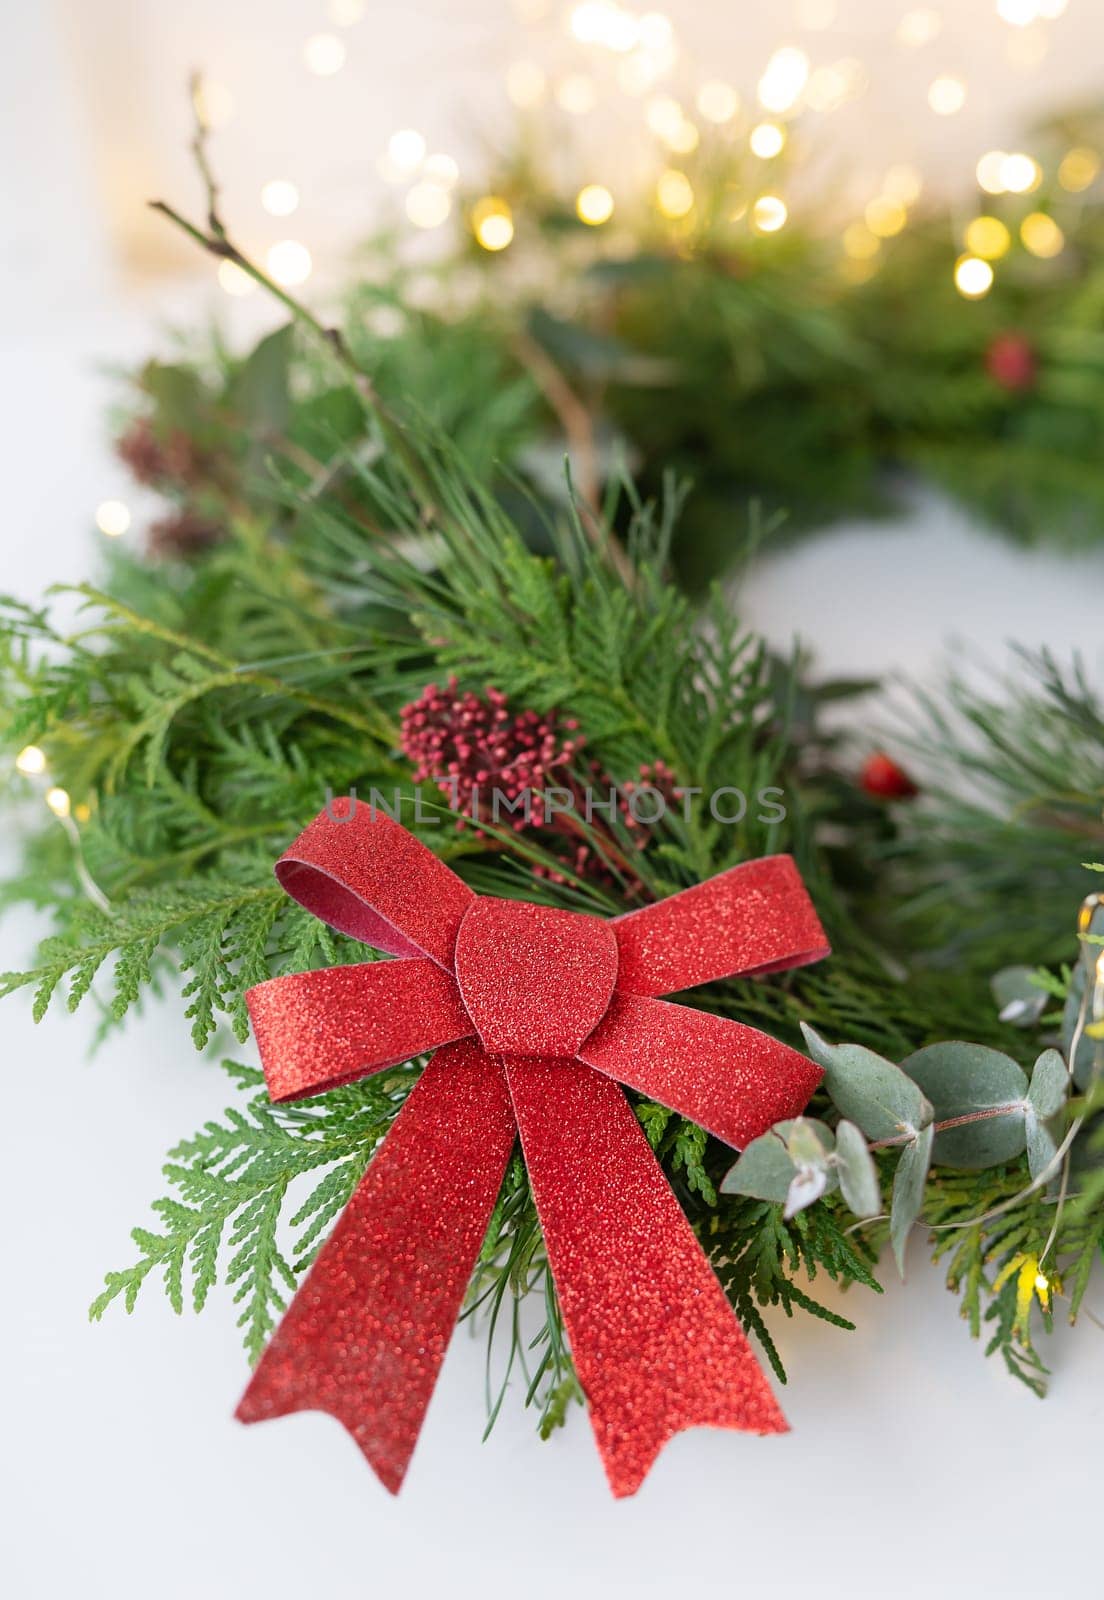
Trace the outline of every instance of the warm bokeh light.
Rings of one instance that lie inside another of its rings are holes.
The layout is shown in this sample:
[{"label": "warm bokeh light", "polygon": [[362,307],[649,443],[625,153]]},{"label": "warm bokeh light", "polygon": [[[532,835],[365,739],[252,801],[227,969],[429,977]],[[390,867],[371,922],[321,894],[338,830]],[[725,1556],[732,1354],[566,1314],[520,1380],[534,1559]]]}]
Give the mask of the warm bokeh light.
[{"label": "warm bokeh light", "polygon": [[723,81],[713,80],[703,84],[699,90],[696,99],[697,108],[702,117],[708,121],[720,125],[729,121],[738,113],[740,102],[739,95],[733,86]]},{"label": "warm bokeh light", "polygon": [[979,160],[976,169],[976,175],[979,186],[988,194],[1000,194],[1005,192],[1005,185],[1002,177],[1004,164],[1008,159],[1008,153],[999,149],[986,152]]},{"label": "warm bokeh light", "polygon": [[758,98],[765,109],[777,113],[787,111],[796,104],[809,78],[810,62],[806,53],[796,47],[784,46],[772,55],[758,84]]},{"label": "warm bokeh light", "polygon": [[261,202],[264,209],[271,215],[280,217],[290,215],[299,207],[300,199],[297,187],[289,180],[275,179],[264,184],[261,193]]},{"label": "warm bokeh light", "polygon": [[969,299],[980,299],[989,292],[994,280],[993,268],[988,262],[972,255],[966,254],[959,257],[954,266],[954,279],[955,287],[962,296]]},{"label": "warm bokeh light", "polygon": [[297,240],[288,239],[278,242],[269,249],[266,259],[269,273],[274,281],[282,287],[294,287],[306,281],[311,274],[313,262],[309,252],[305,246]]},{"label": "warm bokeh light", "polygon": [[425,229],[431,229],[441,225],[447,220],[451,210],[451,200],[449,194],[440,184],[430,181],[421,181],[413,186],[406,196],[405,205],[406,214],[415,226]]},{"label": "warm bokeh light", "polygon": [[471,220],[476,239],[483,248],[491,252],[497,252],[507,248],[514,236],[514,225],[510,205],[499,196],[490,195],[479,200],[472,209]]},{"label": "warm bokeh light", "polygon": [[422,170],[422,177],[445,189],[452,189],[459,182],[460,172],[458,164],[451,156],[443,153],[433,153],[426,158]]},{"label": "warm bokeh light", "polygon": [[388,142],[387,153],[388,161],[395,172],[411,175],[421,166],[426,154],[426,141],[421,133],[413,129],[400,129],[391,135]]},{"label": "warm bokeh light", "polygon": [[233,116],[235,108],[234,98],[230,90],[221,82],[203,79],[194,91],[194,102],[197,114],[206,126],[213,130],[223,127]]},{"label": "warm bokeh light", "polygon": [[961,110],[966,100],[966,87],[962,80],[947,74],[936,78],[929,87],[927,97],[929,106],[937,115],[946,116],[955,114]]},{"label": "warm bokeh light", "polygon": [[685,174],[675,169],[668,169],[659,176],[656,188],[656,201],[658,208],[664,216],[673,219],[678,219],[687,215],[693,207],[694,197],[692,185]]},{"label": "warm bokeh light", "polygon": [[542,67],[530,60],[524,59],[513,62],[507,69],[506,78],[507,94],[513,104],[520,109],[532,109],[543,101],[547,92],[547,79]]},{"label": "warm bokeh light", "polygon": [[349,27],[353,26],[362,19],[365,13],[365,0],[328,0],[327,15],[330,21],[337,26]]},{"label": "warm bokeh light", "polygon": [[778,155],[784,147],[786,140],[785,130],[776,123],[765,122],[757,125],[752,129],[749,138],[749,144],[753,154],[762,159],[770,159]]},{"label": "warm bokeh light", "polygon": [[1038,187],[1042,178],[1042,172],[1037,162],[1030,156],[1020,151],[1006,156],[1001,164],[1001,180],[1005,190],[1017,194],[1027,193]]},{"label": "warm bokeh light", "polygon": [[942,18],[939,12],[931,8],[916,8],[905,13],[898,25],[896,36],[899,42],[907,48],[921,48],[935,39],[942,30]]},{"label": "warm bokeh light", "polygon": [[843,247],[846,255],[853,260],[858,261],[868,260],[876,256],[881,248],[881,242],[870,230],[864,222],[854,222],[845,229],[842,238]]},{"label": "warm bokeh light", "polygon": [[971,220],[965,231],[965,242],[969,252],[986,260],[1000,259],[1011,246],[1011,235],[1008,228],[1000,219],[990,215],[981,215]]},{"label": "warm bokeh light", "polygon": [[881,238],[889,238],[903,231],[907,221],[906,207],[899,201],[884,195],[873,199],[865,208],[865,223],[872,233]]},{"label": "warm bokeh light", "polygon": [[71,801],[68,791],[60,787],[53,787],[47,791],[44,798],[47,806],[54,815],[60,819],[69,818],[71,807]]},{"label": "warm bokeh light", "polygon": [[607,188],[599,184],[585,185],[576,198],[576,213],[581,221],[592,226],[600,225],[609,220],[614,210],[613,196]]},{"label": "warm bokeh light", "polygon": [[347,57],[347,50],[343,41],[337,35],[321,33],[312,36],[306,41],[303,51],[304,60],[309,71],[318,76],[331,76],[340,71],[345,64]]},{"label": "warm bokeh light", "polygon": [[586,115],[594,106],[597,99],[597,92],[591,79],[582,74],[568,74],[557,84],[555,93],[557,102],[563,110],[573,115]]},{"label": "warm bokeh light", "polygon": [[21,749],[15,759],[15,767],[21,773],[28,776],[39,776],[46,770],[47,760],[45,753],[41,748],[35,745],[29,745]]},{"label": "warm bokeh light", "polygon": [[231,296],[239,297],[252,293],[257,286],[255,280],[236,261],[224,260],[218,265],[217,276],[220,287]]},{"label": "warm bokeh light", "polygon": [[1058,255],[1064,247],[1065,239],[1063,231],[1053,218],[1042,212],[1033,212],[1023,219],[1020,226],[1020,236],[1025,247],[1031,254],[1044,259],[1050,259]]},{"label": "warm bokeh light", "polygon": [[788,210],[784,202],[780,197],[768,194],[761,196],[754,202],[751,212],[751,222],[754,229],[758,232],[766,234],[777,232],[784,226],[788,216]]},{"label": "warm bokeh light", "polygon": [[645,121],[651,132],[664,143],[671,147],[676,142],[687,119],[679,102],[670,96],[658,96],[648,101],[645,110]]},{"label": "warm bokeh light", "polygon": [[1022,28],[1028,26],[1041,15],[1038,0],[996,0],[996,12],[1001,19],[1012,26]]},{"label": "warm bokeh light", "polygon": [[899,201],[904,206],[912,205],[917,201],[922,191],[922,179],[918,169],[908,164],[896,164],[887,170],[882,185],[882,193],[891,199]]},{"label": "warm bokeh light", "polygon": [[95,523],[100,532],[109,537],[120,537],[129,530],[132,520],[131,513],[126,503],[118,499],[106,499],[98,505],[95,514]]},{"label": "warm bokeh light", "polygon": [[639,22],[633,14],[610,0],[583,0],[571,12],[569,22],[571,32],[580,43],[596,45],[617,53],[628,53],[639,41]]},{"label": "warm bokeh light", "polygon": [[1100,159],[1096,152],[1086,147],[1075,147],[1069,151],[1061,161],[1058,171],[1058,180],[1061,186],[1069,192],[1078,193],[1088,188],[1095,181],[1100,169]]}]

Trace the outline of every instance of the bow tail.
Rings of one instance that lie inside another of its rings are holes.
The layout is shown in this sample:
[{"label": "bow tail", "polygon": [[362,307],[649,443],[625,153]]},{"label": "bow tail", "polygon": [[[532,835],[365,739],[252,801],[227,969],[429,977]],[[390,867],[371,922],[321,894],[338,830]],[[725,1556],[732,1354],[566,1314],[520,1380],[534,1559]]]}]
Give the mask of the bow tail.
[{"label": "bow tail", "polygon": [[465,1041],[440,1048],[424,1071],[264,1353],[235,1414],[248,1423],[303,1410],[324,1410],[344,1424],[389,1492],[397,1492],[405,1475],[504,1175],[517,1130],[502,1071],[478,1046]]},{"label": "bow tail", "polygon": [[619,1085],[578,1061],[506,1057],[504,1064],[529,1174],[577,1372],[589,1404],[592,1424],[613,1493],[620,1498],[636,1492],[666,1441],[684,1429],[703,1424],[770,1434],[788,1429],[765,1376]]}]

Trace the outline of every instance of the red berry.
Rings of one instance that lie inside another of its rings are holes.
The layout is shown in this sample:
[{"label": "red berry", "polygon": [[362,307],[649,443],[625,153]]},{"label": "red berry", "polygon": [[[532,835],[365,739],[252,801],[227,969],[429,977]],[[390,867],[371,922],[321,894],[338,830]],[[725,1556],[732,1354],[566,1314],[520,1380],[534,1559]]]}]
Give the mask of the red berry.
[{"label": "red berry", "polygon": [[988,373],[1000,387],[1010,392],[1023,391],[1032,388],[1037,378],[1038,363],[1033,347],[1024,336],[1014,333],[1003,333],[993,338],[986,352],[985,365]]},{"label": "red berry", "polygon": [[874,797],[884,799],[904,799],[914,797],[918,792],[917,786],[905,771],[885,752],[878,751],[871,754],[866,760],[861,770],[860,779],[861,786],[866,793]]}]

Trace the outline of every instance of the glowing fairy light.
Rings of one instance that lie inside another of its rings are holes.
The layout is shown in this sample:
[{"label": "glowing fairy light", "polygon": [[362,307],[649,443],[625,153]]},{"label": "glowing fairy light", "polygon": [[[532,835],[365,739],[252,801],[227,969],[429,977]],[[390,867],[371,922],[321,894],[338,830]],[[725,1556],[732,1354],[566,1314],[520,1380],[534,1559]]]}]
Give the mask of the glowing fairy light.
[{"label": "glowing fairy light", "polygon": [[965,231],[965,242],[969,253],[988,261],[999,259],[1007,252],[1012,242],[1009,229],[999,218],[989,215],[980,215],[970,222]]},{"label": "glowing fairy light", "polygon": [[569,74],[560,81],[555,92],[557,102],[563,110],[572,115],[584,115],[594,108],[597,98],[597,93],[592,80],[583,74]]},{"label": "glowing fairy light", "polygon": [[60,819],[65,819],[70,816],[71,806],[71,798],[67,790],[61,787],[52,787],[46,793],[44,798],[47,806],[54,816]]},{"label": "glowing fairy light", "polygon": [[1005,192],[1003,173],[1004,162],[1009,158],[1006,151],[992,150],[983,155],[979,160],[976,167],[977,182],[984,191],[990,194],[1000,194]]},{"label": "glowing fairy light", "polygon": [[696,99],[697,108],[702,117],[709,122],[720,125],[732,120],[739,110],[740,100],[738,93],[732,85],[718,80],[713,80],[703,84],[699,90]]},{"label": "glowing fairy light", "polygon": [[634,48],[639,38],[639,23],[632,13],[609,0],[585,0],[580,4],[576,5],[570,14],[569,27],[574,37],[581,43],[599,46],[617,53],[626,53]]},{"label": "glowing fairy light", "polygon": [[1006,156],[1001,164],[1000,175],[1004,189],[1011,193],[1020,194],[1028,193],[1038,187],[1042,178],[1041,168],[1031,156],[1021,152],[1016,152]]},{"label": "glowing fairy light", "polygon": [[814,111],[826,113],[836,110],[848,100],[862,93],[867,85],[867,76],[861,62],[854,58],[843,58],[835,63],[817,68],[811,73],[803,97],[806,104]]},{"label": "glowing fairy light", "polygon": [[942,15],[932,8],[916,8],[909,11],[902,17],[897,29],[896,35],[898,42],[907,48],[920,49],[932,41],[942,32]]},{"label": "glowing fairy light", "polygon": [[47,760],[45,753],[40,747],[33,745],[27,745],[19,752],[15,759],[15,768],[22,774],[28,776],[38,776],[46,772]]},{"label": "glowing fairy light", "polygon": [[1041,15],[1038,0],[996,0],[996,13],[1001,20],[1014,27],[1023,28],[1028,26]]},{"label": "glowing fairy light", "polygon": [[507,68],[506,79],[507,96],[518,109],[531,109],[541,104],[547,94],[547,78],[542,68],[530,60],[523,59],[514,62]]},{"label": "glowing fairy light", "polygon": [[777,113],[785,112],[795,105],[806,85],[810,74],[810,61],[804,51],[792,46],[784,46],[772,55],[758,83],[758,98],[765,109]]},{"label": "glowing fairy light", "polygon": [[399,129],[389,137],[387,148],[387,159],[394,171],[406,175],[412,174],[421,166],[426,154],[426,141],[421,133],[413,129]]},{"label": "glowing fairy light", "polygon": [[668,96],[660,96],[649,101],[645,109],[645,120],[650,130],[666,144],[672,137],[676,137],[685,119],[685,114],[678,101]]},{"label": "glowing fairy light", "polygon": [[656,187],[656,204],[662,215],[673,220],[681,219],[690,212],[694,204],[694,193],[690,181],[683,172],[672,168],[664,171],[659,177]]},{"label": "glowing fairy light", "polygon": [[282,287],[294,287],[306,281],[311,274],[313,265],[310,253],[302,243],[293,239],[285,239],[269,248],[266,259],[269,273],[275,282]]},{"label": "glowing fairy light", "polygon": [[1032,254],[1043,259],[1053,258],[1061,252],[1065,244],[1065,236],[1060,226],[1049,216],[1041,212],[1033,212],[1024,218],[1020,226],[1020,235],[1025,248]]},{"label": "glowing fairy light", "polygon": [[95,523],[100,532],[108,537],[115,538],[124,535],[131,528],[132,518],[130,510],[126,503],[118,499],[107,499],[99,504],[95,513]]},{"label": "glowing fairy light", "polygon": [[240,266],[232,260],[224,260],[218,264],[217,279],[220,286],[226,293],[234,297],[240,297],[253,293],[257,286],[255,280]]},{"label": "glowing fairy light", "polygon": [[777,232],[784,226],[788,216],[788,208],[780,197],[769,194],[761,196],[754,202],[751,212],[751,223],[756,232],[766,234]]},{"label": "glowing fairy light", "polygon": [[896,164],[887,170],[881,186],[882,193],[891,199],[898,201],[906,207],[912,205],[918,200],[922,190],[922,176],[915,167],[907,164]]},{"label": "glowing fairy light", "polygon": [[954,284],[959,293],[966,299],[980,299],[988,293],[994,281],[993,267],[986,261],[972,255],[964,254],[956,261],[954,269]]},{"label": "glowing fairy light", "polygon": [[334,75],[342,69],[347,59],[347,50],[343,41],[337,35],[321,33],[311,36],[306,42],[303,49],[304,61],[309,71],[315,75],[322,77]]},{"label": "glowing fairy light", "polygon": [[784,129],[776,123],[765,122],[754,126],[749,136],[749,145],[753,154],[760,159],[771,159],[781,153],[786,143],[786,135]]},{"label": "glowing fairy light", "polygon": [[287,180],[275,179],[265,183],[261,191],[261,202],[264,209],[271,215],[279,217],[290,215],[298,208],[300,201],[299,193],[295,184]]},{"label": "glowing fairy light", "polygon": [[904,229],[907,221],[907,212],[905,206],[898,200],[886,195],[882,195],[872,200],[865,208],[865,222],[870,231],[879,238],[893,237]]},{"label": "glowing fairy light", "polygon": [[967,95],[966,85],[958,78],[948,75],[941,75],[931,82],[927,95],[928,103],[932,111],[941,116],[949,116],[958,113],[965,103]]},{"label": "glowing fairy light", "polygon": [[842,241],[845,254],[854,261],[866,261],[876,256],[881,248],[881,241],[870,230],[864,222],[856,222],[849,225],[844,231]]},{"label": "glowing fairy light", "polygon": [[581,221],[591,226],[599,226],[609,220],[614,210],[614,200],[612,194],[605,186],[598,184],[590,184],[583,187],[579,192],[576,199],[576,213]]},{"label": "glowing fairy light", "polygon": [[1067,192],[1078,193],[1090,187],[1095,180],[1100,170],[1100,160],[1096,152],[1086,147],[1074,147],[1064,156],[1058,168],[1058,182]]},{"label": "glowing fairy light", "polygon": [[472,209],[471,222],[476,239],[482,248],[493,253],[503,250],[511,243],[515,232],[511,208],[507,202],[499,196],[489,195],[479,200]]},{"label": "glowing fairy light", "polygon": [[436,182],[422,181],[410,188],[405,200],[405,210],[408,217],[415,226],[424,229],[431,229],[441,225],[447,220],[451,210],[451,199],[446,189]]}]

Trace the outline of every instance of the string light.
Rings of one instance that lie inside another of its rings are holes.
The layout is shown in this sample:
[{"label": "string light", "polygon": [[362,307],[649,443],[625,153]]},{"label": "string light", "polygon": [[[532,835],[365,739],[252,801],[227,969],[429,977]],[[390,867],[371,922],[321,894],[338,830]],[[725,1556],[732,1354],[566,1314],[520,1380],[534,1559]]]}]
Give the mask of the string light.
[{"label": "string light", "polygon": [[1033,212],[1024,218],[1020,226],[1020,235],[1025,248],[1032,254],[1043,259],[1051,259],[1061,252],[1065,244],[1065,236],[1059,225],[1049,216],[1041,212]]},{"label": "string light", "polygon": [[1088,188],[1095,181],[1100,169],[1100,161],[1095,151],[1085,147],[1076,147],[1067,152],[1058,167],[1058,180],[1061,186],[1069,192],[1080,192]]},{"label": "string light", "polygon": [[507,68],[506,79],[507,96],[518,109],[531,109],[537,106],[544,100],[547,90],[546,75],[540,66],[529,60],[517,60]]},{"label": "string light", "polygon": [[788,216],[788,209],[780,197],[768,194],[759,197],[753,204],[751,215],[752,226],[758,232],[766,234],[777,232],[784,226]]},{"label": "string light", "polygon": [[561,80],[556,89],[556,100],[563,110],[573,115],[584,115],[594,108],[597,97],[594,85],[590,79],[582,74],[570,74]]},{"label": "string light", "polygon": [[775,52],[769,60],[758,85],[758,97],[764,108],[775,113],[785,112],[794,106],[806,85],[810,72],[810,61],[804,51],[792,46],[785,46]]},{"label": "string light", "polygon": [[431,229],[441,225],[447,220],[451,210],[451,199],[446,189],[436,182],[422,181],[413,186],[406,196],[405,205],[406,214],[415,226],[425,229]]},{"label": "string light", "polygon": [[854,261],[863,261],[871,259],[877,255],[881,248],[881,242],[863,222],[854,222],[844,230],[842,241],[845,254]]},{"label": "string light", "polygon": [[364,0],[328,0],[327,13],[330,21],[336,26],[347,27],[353,26],[363,18],[365,9]]},{"label": "string light", "polygon": [[956,261],[954,269],[954,283],[959,293],[964,297],[970,299],[980,299],[988,293],[994,281],[994,271],[988,262],[970,254],[964,254]]},{"label": "string light", "polygon": [[707,121],[720,125],[732,120],[739,110],[740,101],[738,93],[730,84],[717,80],[713,80],[703,84],[699,90],[696,99],[698,111]]},{"label": "string light", "polygon": [[996,0],[996,11],[1001,20],[1014,27],[1024,28],[1037,19],[1041,13],[1037,0]]},{"label": "string light", "polygon": [[120,499],[107,499],[100,503],[95,512],[95,523],[100,532],[106,536],[114,538],[124,535],[130,528],[132,519],[129,507]]},{"label": "string light", "polygon": [[873,234],[881,238],[893,237],[904,229],[907,221],[906,207],[900,201],[884,195],[873,200],[865,207],[865,218],[867,226]]},{"label": "string light", "polygon": [[590,184],[581,189],[576,199],[576,213],[581,221],[592,226],[598,226],[609,220],[614,210],[613,196],[607,188],[599,184]]},{"label": "string light", "polygon": [[46,770],[47,760],[45,753],[40,747],[33,745],[28,745],[19,752],[15,759],[15,767],[22,774],[28,776],[39,776]]},{"label": "string light", "polygon": [[985,260],[994,260],[1004,256],[1011,244],[1011,235],[1007,227],[999,218],[989,215],[981,215],[971,220],[965,231],[965,242],[969,252]]},{"label": "string light", "polygon": [[392,134],[388,141],[387,152],[388,161],[395,171],[407,175],[414,173],[421,166],[426,154],[426,141],[420,132],[412,129],[401,129]]},{"label": "string light", "polygon": [[331,76],[340,71],[345,64],[347,56],[346,46],[340,38],[332,34],[321,33],[311,36],[306,42],[303,49],[304,60],[309,71],[318,76]]},{"label": "string light", "polygon": [[897,41],[907,48],[921,48],[935,39],[942,30],[942,18],[939,12],[930,8],[916,8],[908,12],[902,17],[897,29]]},{"label": "string light", "polygon": [[263,207],[271,216],[290,216],[299,207],[300,199],[297,187],[288,180],[275,179],[266,183],[261,190],[261,202]]},{"label": "string light", "polygon": [[491,252],[503,251],[511,242],[514,236],[514,226],[511,209],[506,201],[500,197],[492,195],[481,198],[472,209],[471,220],[474,233],[478,243],[485,249]]},{"label": "string light", "polygon": [[1001,181],[1005,190],[1017,194],[1027,193],[1038,187],[1042,177],[1042,172],[1037,162],[1030,156],[1021,152],[1007,155],[1002,162],[1000,171]]},{"label": "string light", "polygon": [[666,144],[677,137],[686,116],[678,101],[668,96],[659,96],[649,101],[645,109],[645,120],[650,130]]},{"label": "string light", "polygon": [[1000,194],[1005,192],[1005,184],[1003,178],[1003,167],[1008,158],[1006,151],[993,150],[984,154],[977,163],[976,175],[979,186],[988,194]]},{"label": "string light", "polygon": [[694,206],[694,195],[692,186],[686,175],[680,171],[672,168],[664,171],[658,179],[656,189],[656,203],[659,210],[665,217],[676,220],[686,216]]},{"label": "string light", "polygon": [[955,114],[961,110],[966,100],[966,86],[960,79],[947,75],[941,75],[934,80],[929,87],[927,97],[929,106],[937,115],[946,116]]},{"label": "string light", "polygon": [[266,258],[269,273],[276,283],[283,287],[293,287],[306,281],[311,274],[313,263],[309,252],[303,244],[293,239],[286,239],[270,247]]},{"label": "string light", "polygon": [[54,816],[60,819],[65,819],[70,816],[71,806],[71,799],[68,791],[61,787],[52,787],[45,794],[45,803]]},{"label": "string light", "polygon": [[218,264],[217,279],[220,286],[224,291],[232,296],[239,297],[252,293],[257,286],[251,275],[235,262],[230,260],[224,260]]},{"label": "string light", "polygon": [[634,16],[610,0],[585,0],[571,11],[569,22],[571,32],[580,43],[597,45],[618,53],[628,52],[636,45],[639,35],[639,24]]},{"label": "string light", "polygon": [[749,137],[749,144],[753,154],[761,159],[770,159],[778,155],[784,147],[787,135],[782,127],[775,123],[765,122],[753,127]]}]

